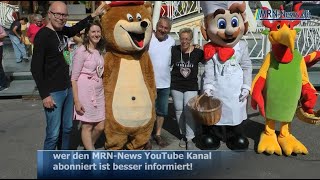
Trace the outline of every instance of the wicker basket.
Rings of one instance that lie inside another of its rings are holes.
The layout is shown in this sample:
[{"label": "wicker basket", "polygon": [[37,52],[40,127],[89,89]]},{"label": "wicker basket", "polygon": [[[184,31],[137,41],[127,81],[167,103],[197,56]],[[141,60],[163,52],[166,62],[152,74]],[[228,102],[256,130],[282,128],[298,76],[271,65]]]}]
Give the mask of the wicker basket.
[{"label": "wicker basket", "polygon": [[320,125],[320,110],[314,112],[316,113],[313,115],[306,112],[305,112],[301,106],[299,106],[296,111],[296,115],[298,118],[298,119],[307,123],[316,125]]},{"label": "wicker basket", "polygon": [[203,94],[200,96],[196,96],[190,99],[188,103],[188,105],[190,108],[194,119],[199,122],[205,125],[210,126],[215,124],[219,122],[221,117],[221,110],[222,104],[220,100],[216,98],[208,97]]}]

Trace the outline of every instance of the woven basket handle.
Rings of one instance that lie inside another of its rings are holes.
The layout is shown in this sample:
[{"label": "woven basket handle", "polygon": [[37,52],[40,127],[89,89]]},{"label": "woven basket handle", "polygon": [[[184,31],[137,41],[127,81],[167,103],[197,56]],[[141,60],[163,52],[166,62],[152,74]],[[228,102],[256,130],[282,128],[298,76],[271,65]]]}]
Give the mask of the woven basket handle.
[{"label": "woven basket handle", "polygon": [[204,93],[198,97],[195,101],[194,105],[194,109],[197,109],[198,111],[198,106],[200,99],[206,94]]}]

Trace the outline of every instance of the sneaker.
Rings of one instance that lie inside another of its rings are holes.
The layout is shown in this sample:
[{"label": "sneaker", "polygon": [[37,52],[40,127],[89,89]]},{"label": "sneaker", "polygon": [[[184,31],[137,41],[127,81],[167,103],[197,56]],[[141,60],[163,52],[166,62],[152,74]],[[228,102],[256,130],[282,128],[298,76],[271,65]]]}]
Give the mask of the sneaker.
[{"label": "sneaker", "polygon": [[187,143],[186,150],[199,150],[196,146],[194,142],[191,140],[187,141]]},{"label": "sneaker", "polygon": [[169,145],[166,141],[164,141],[162,137],[159,135],[155,135],[154,140],[155,138],[156,143],[161,147],[165,147]]},{"label": "sneaker", "polygon": [[29,62],[29,59],[27,58],[23,58],[22,61]]},{"label": "sneaker", "polygon": [[182,138],[179,143],[179,146],[182,148],[186,148],[186,144],[187,144],[185,140],[183,139],[185,138]]}]

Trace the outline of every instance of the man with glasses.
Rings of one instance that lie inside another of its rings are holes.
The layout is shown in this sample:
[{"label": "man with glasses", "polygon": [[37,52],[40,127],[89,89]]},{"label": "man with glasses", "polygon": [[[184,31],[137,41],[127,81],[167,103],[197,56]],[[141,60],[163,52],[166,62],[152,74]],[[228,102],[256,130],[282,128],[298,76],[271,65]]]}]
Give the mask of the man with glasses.
[{"label": "man with glasses", "polygon": [[46,133],[46,137],[44,143],[44,150],[69,149],[70,139],[70,134],[72,127],[73,105],[73,97],[71,85],[71,80],[69,74],[69,65],[64,56],[64,53],[67,49],[67,41],[66,36],[70,37],[74,36],[89,25],[93,18],[103,14],[103,7],[106,3],[102,3],[92,14],[71,27],[66,27],[65,25],[68,17],[68,13],[66,4],[60,1],[55,1],[50,6],[48,12],[48,24],[37,33],[34,40],[34,48],[31,66],[31,71],[42,99],[47,122]]}]

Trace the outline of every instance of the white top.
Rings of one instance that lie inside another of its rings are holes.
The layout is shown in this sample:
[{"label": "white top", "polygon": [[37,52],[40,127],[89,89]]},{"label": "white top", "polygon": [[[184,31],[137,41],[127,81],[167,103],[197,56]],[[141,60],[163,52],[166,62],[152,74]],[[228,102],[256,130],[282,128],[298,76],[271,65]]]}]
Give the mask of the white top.
[{"label": "white top", "polygon": [[252,64],[249,55],[247,42],[241,41],[234,46],[235,54],[230,59],[225,62],[220,61],[216,53],[211,60],[207,61],[205,65],[205,75],[203,79],[204,83],[203,90],[212,89],[213,96],[221,100],[222,102],[222,107],[221,120],[215,125],[229,125],[234,126],[240,124],[243,120],[247,119],[247,99],[240,103],[239,97],[243,88],[250,90],[251,86],[252,76]]},{"label": "white top", "polygon": [[153,33],[152,36],[149,47],[148,51],[153,65],[154,72],[156,85],[156,88],[168,88],[170,87],[171,79],[170,73],[171,55],[171,47],[175,45],[175,41],[169,34],[165,40],[161,41],[158,40]]}]

